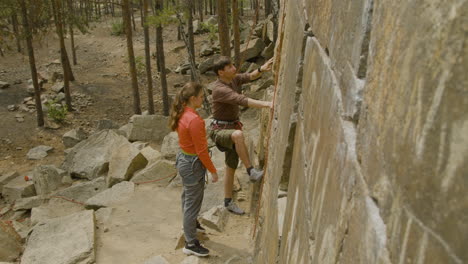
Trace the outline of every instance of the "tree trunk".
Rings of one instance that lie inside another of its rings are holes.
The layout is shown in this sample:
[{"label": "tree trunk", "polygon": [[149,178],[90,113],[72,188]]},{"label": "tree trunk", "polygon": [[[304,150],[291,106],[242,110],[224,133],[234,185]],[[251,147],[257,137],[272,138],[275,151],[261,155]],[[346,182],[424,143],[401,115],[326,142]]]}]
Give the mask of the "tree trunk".
[{"label": "tree trunk", "polygon": [[111,0],[111,13],[113,18],[115,15],[115,6],[114,1],[116,0]]},{"label": "tree trunk", "polygon": [[241,65],[240,48],[240,34],[239,19],[238,8],[238,4],[237,0],[231,0],[232,2],[232,17],[233,25],[234,45],[234,62],[238,69],[240,69]]},{"label": "tree trunk", "polygon": [[269,14],[273,13],[272,12],[272,4],[271,2],[276,0],[264,0],[265,13],[264,11],[265,18],[267,18]]},{"label": "tree trunk", "polygon": [[[193,2],[192,0],[189,0],[185,2],[188,10],[187,15],[188,13],[187,20],[187,25],[188,31],[187,33],[188,35],[189,49],[191,53],[191,54],[195,55],[194,41],[193,22],[192,10],[194,9]],[[191,76],[192,81],[194,81],[194,75],[193,70]],[[191,59],[195,57],[189,56],[190,60]]]},{"label": "tree trunk", "polygon": [[[163,29],[161,25],[157,25],[156,32],[158,64],[160,68],[160,72],[161,86],[163,106],[163,116],[169,116],[169,101],[167,83],[165,67],[165,57],[164,53],[163,34]],[[156,10],[163,10],[163,0],[156,0]]]},{"label": "tree trunk", "polygon": [[244,16],[244,1],[240,1],[240,12],[241,16]]},{"label": "tree trunk", "polygon": [[65,99],[68,110],[71,111],[73,110],[72,105],[70,91],[70,79],[71,73],[69,69],[69,64],[68,57],[65,45],[63,30],[62,8],[60,0],[52,0],[52,5],[53,11],[56,15],[54,16],[56,17],[55,22],[57,34],[59,38],[60,47],[61,61],[62,66],[63,70],[64,80],[64,87]]},{"label": "tree trunk", "polygon": [[140,18],[142,28],[144,28],[144,22],[145,22],[143,18],[145,17],[144,13],[142,0],[139,0],[140,11],[140,15],[141,19]]},{"label": "tree trunk", "polygon": [[18,24],[17,14],[15,12],[12,16],[12,21],[13,31],[15,36],[17,48],[17,50],[20,54],[22,52],[21,45],[21,39],[19,31]]},{"label": "tree trunk", "polygon": [[44,126],[44,120],[42,107],[41,100],[40,89],[38,81],[37,72],[35,62],[34,52],[32,42],[32,38],[31,31],[29,25],[26,4],[25,0],[19,0],[23,19],[23,29],[26,36],[26,43],[28,54],[31,73],[33,84],[34,90],[37,118],[37,123],[39,127]]},{"label": "tree trunk", "polygon": [[214,14],[213,9],[213,1],[215,0],[208,0],[209,2],[210,15],[213,15]]},{"label": "tree trunk", "polygon": [[131,78],[133,97],[133,105],[135,114],[141,114],[141,110],[139,92],[137,77],[135,60],[132,37],[131,18],[129,4],[129,0],[122,0],[122,9],[124,21],[124,25],[126,33],[127,45],[129,68]]},{"label": "tree trunk", "polygon": [[203,1],[205,0],[199,0],[198,10],[199,12],[200,22],[203,22],[204,21],[203,10]]},{"label": "tree trunk", "polygon": [[[145,54],[146,70],[147,77],[148,91],[148,111],[150,115],[154,114],[154,110],[153,89],[152,81],[151,62],[150,44],[149,33],[149,26],[145,23],[142,23],[144,31]],[[148,1],[150,0],[143,0],[143,8],[142,6],[143,12],[142,21],[145,22],[146,18],[148,17]]]},{"label": "tree trunk", "polygon": [[134,14],[133,9],[131,2],[129,4],[129,10],[131,17],[132,24],[133,26],[133,30],[136,31],[136,26]]},{"label": "tree trunk", "polygon": [[69,23],[69,27],[71,43],[72,54],[73,64],[76,65],[77,65],[76,51],[74,41],[73,22],[74,15],[73,4],[72,0],[68,0],[69,10],[70,14],[68,15],[73,19],[70,19]]},{"label": "tree trunk", "polygon": [[227,8],[226,1],[224,0],[217,0],[218,25],[219,37],[221,51],[221,55],[231,57],[230,40],[227,13]]}]

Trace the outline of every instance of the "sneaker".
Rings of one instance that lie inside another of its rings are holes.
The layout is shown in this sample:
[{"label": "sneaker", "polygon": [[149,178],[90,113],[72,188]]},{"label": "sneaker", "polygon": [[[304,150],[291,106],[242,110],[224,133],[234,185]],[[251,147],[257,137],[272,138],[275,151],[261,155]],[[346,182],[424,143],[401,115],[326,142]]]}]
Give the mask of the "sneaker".
[{"label": "sneaker", "polygon": [[193,244],[191,245],[189,245],[186,241],[185,246],[182,251],[187,255],[193,255],[197,256],[202,257],[208,256],[209,252],[209,250],[208,249],[203,247],[198,240],[194,240]]},{"label": "sneaker", "polygon": [[197,220],[196,223],[196,231],[200,233],[206,233],[206,229],[205,228],[201,226],[200,222]]},{"label": "sneaker", "polygon": [[259,181],[263,176],[264,172],[263,170],[259,170],[255,168],[252,168],[250,171],[250,181],[255,182]]},{"label": "sneaker", "polygon": [[225,207],[226,209],[231,212],[238,215],[243,215],[245,212],[240,208],[232,201],[226,206]]}]

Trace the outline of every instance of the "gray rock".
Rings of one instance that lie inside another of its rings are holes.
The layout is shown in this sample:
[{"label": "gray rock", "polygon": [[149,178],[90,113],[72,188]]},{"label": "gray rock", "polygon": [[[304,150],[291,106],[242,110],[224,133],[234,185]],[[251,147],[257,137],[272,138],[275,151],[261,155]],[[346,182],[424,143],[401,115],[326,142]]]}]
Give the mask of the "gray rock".
[{"label": "gray rock", "polygon": [[0,261],[15,261],[19,256],[22,251],[22,247],[21,240],[15,233],[16,233],[13,227],[2,221],[0,221]]},{"label": "gray rock", "polygon": [[39,206],[43,204],[47,199],[39,196],[31,196],[33,197],[21,198],[17,200],[16,199],[13,209],[15,211],[24,210],[28,210]]},{"label": "gray rock", "polygon": [[70,148],[74,146],[83,140],[86,139],[87,136],[85,131],[81,128],[81,127],[77,129],[73,129],[67,132],[63,135],[62,140],[63,143],[66,148]]},{"label": "gray rock", "polygon": [[248,60],[256,57],[259,56],[265,47],[264,43],[261,39],[258,38],[250,40],[247,47],[247,43],[243,44],[240,48],[241,52],[241,57],[245,59],[243,60]]},{"label": "gray rock", "polygon": [[0,81],[0,89],[4,89],[9,87],[10,85],[8,82]]},{"label": "gray rock", "polygon": [[161,148],[161,152],[164,158],[171,160],[175,160],[175,158],[180,149],[178,141],[178,136],[177,132],[171,132],[166,136],[164,137]]},{"label": "gray rock", "polygon": [[90,198],[107,189],[105,179],[104,177],[100,177],[92,181],[88,181],[76,184],[72,186],[55,193],[56,196],[60,196],[80,202],[84,203]]},{"label": "gray rock", "polygon": [[148,146],[144,148],[139,152],[148,160],[148,164],[151,164],[161,159],[162,157],[162,153],[154,149],[150,146]]},{"label": "gray rock", "polygon": [[131,197],[134,192],[134,183],[125,181],[115,185],[110,189],[108,189],[92,197],[86,201],[85,206],[88,209],[98,209],[102,207],[107,207],[114,204],[125,200]]},{"label": "gray rock", "polygon": [[182,264],[199,264],[200,262],[199,258],[195,256],[189,256],[185,258],[181,263]]},{"label": "gray rock", "polygon": [[54,84],[51,88],[51,90],[55,92],[56,93],[64,92],[64,83],[62,82],[58,82]]},{"label": "gray rock", "polygon": [[204,22],[207,24],[216,25],[218,23],[217,20],[215,16],[213,16],[209,18]]},{"label": "gray rock", "polygon": [[201,33],[200,23],[199,20],[193,20],[193,32],[194,34],[198,34]]},{"label": "gray rock", "polygon": [[28,94],[33,95],[35,94],[34,86],[31,84],[32,85],[28,85],[27,89],[26,89],[28,93]]},{"label": "gray rock", "polygon": [[21,259],[21,263],[26,264],[38,264],[61,263],[65,264],[88,263],[94,263],[95,259],[95,226],[94,213],[91,209],[74,214],[46,221],[44,224],[36,226],[28,240],[24,253]]},{"label": "gray rock", "polygon": [[115,130],[104,130],[90,136],[88,139],[82,141],[73,147],[70,152],[65,158],[62,168],[70,173],[71,177],[90,179],[94,179],[107,174],[110,158],[114,150],[123,144],[128,143],[127,139],[123,136],[118,134]]},{"label": "gray rock", "polygon": [[7,108],[7,110],[12,112],[13,111],[17,110],[18,108],[18,106],[16,105],[8,105]]},{"label": "gray rock", "polygon": [[262,51],[261,56],[266,59],[268,60],[268,59],[272,58],[274,54],[274,50],[275,46],[273,42],[271,43]]},{"label": "gray rock", "polygon": [[148,146],[150,144],[147,142],[137,141],[130,144],[135,147],[137,149],[141,151],[142,150]]},{"label": "gray rock", "polygon": [[215,61],[221,56],[217,54],[218,55],[211,56],[213,57],[208,58],[202,62],[200,64],[198,68],[201,74],[205,73],[210,70],[213,66]]},{"label": "gray rock", "polygon": [[112,208],[101,208],[96,211],[95,212],[96,219],[97,223],[104,224],[108,222],[111,216],[114,209]]},{"label": "gray rock", "polygon": [[134,124],[131,123],[127,124],[119,128],[119,131],[123,132],[124,136],[128,138],[131,132],[133,125]]},{"label": "gray rock", "polygon": [[144,262],[144,264],[169,264],[169,262],[163,257],[159,255],[158,256],[152,257]]},{"label": "gray rock", "polygon": [[223,205],[219,205],[219,206],[211,208],[211,209],[204,213],[200,216],[200,223],[207,227],[222,233],[227,220],[227,211],[224,207]]},{"label": "gray rock", "polygon": [[183,64],[177,67],[174,72],[177,73],[186,74],[187,72],[190,68],[190,63],[186,63],[184,64]]},{"label": "gray rock", "polygon": [[37,195],[44,195],[48,194],[57,189],[61,186],[62,180],[62,176],[59,171],[55,166],[51,165],[41,165],[36,167],[33,173],[33,180]]},{"label": "gray rock", "polygon": [[201,58],[203,56],[209,56],[213,54],[214,54],[214,50],[210,44],[208,43],[204,43],[201,48],[200,50],[200,54]]},{"label": "gray rock", "polygon": [[138,183],[156,180],[160,179],[162,180],[155,182],[160,186],[168,186],[169,182],[177,173],[174,162],[172,162],[165,160],[160,160],[148,166],[144,169],[136,173],[134,177],[131,180],[131,182]]},{"label": "gray rock", "polygon": [[131,129],[129,137],[129,141],[153,141],[160,142],[170,131],[167,125],[168,118],[164,116],[160,115],[150,115],[146,116],[136,115],[132,117],[133,125]]},{"label": "gray rock", "polygon": [[[23,243],[31,231],[32,229],[28,226],[27,225],[15,220],[13,221],[11,221],[11,225],[12,225],[16,232],[20,237]],[[0,264],[2,263],[1,261]]]},{"label": "gray rock", "polygon": [[65,94],[63,92],[59,92],[56,97],[56,101],[59,102],[63,101],[65,98]]},{"label": "gray rock", "polygon": [[45,158],[48,154],[49,152],[53,150],[53,147],[41,145],[34,148],[30,149],[28,153],[27,154],[27,158],[31,160],[39,160]]},{"label": "gray rock", "polygon": [[246,61],[246,62],[243,63],[240,69],[240,72],[248,72],[248,70],[250,67],[250,66],[252,63]]},{"label": "gray rock", "polygon": [[246,72],[250,72],[249,73],[254,71],[258,69],[258,68],[261,66],[255,63],[251,63],[248,68]]},{"label": "gray rock", "polygon": [[15,178],[19,176],[20,175],[16,172],[10,172],[5,174],[0,177],[0,193],[2,189],[4,185],[5,185]]},{"label": "gray rock", "polygon": [[110,187],[120,182],[128,180],[132,177],[135,171],[142,169],[148,164],[148,160],[144,157],[136,147],[129,143],[123,144],[114,151],[110,159],[109,167],[109,171],[107,177],[107,186]]},{"label": "gray rock", "polygon": [[24,197],[28,197],[35,196],[36,194],[33,182],[31,181],[26,181],[25,182],[24,177],[20,176],[11,181],[3,187],[2,191],[2,195],[5,199],[7,202],[12,203],[16,200]]},{"label": "gray rock", "polygon": [[111,120],[107,119],[103,119],[96,122],[97,124],[96,123],[97,130],[114,129],[118,129],[119,127],[119,125],[115,123]]}]

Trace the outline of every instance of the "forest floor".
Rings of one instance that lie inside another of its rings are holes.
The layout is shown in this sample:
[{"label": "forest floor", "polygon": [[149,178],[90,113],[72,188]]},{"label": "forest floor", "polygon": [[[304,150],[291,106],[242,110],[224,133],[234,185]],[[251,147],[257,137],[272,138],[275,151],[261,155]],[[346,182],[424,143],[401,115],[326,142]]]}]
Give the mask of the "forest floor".
[{"label": "forest floor", "polygon": [[[11,86],[0,91],[0,117],[2,124],[0,128],[0,174],[13,171],[24,174],[43,164],[51,164],[60,166],[64,158],[62,135],[71,129],[81,127],[92,133],[98,120],[109,119],[121,126],[127,123],[133,114],[131,84],[128,72],[126,41],[124,36],[114,36],[110,35],[112,18],[93,24],[93,28],[86,34],[75,34],[75,41],[78,65],[72,66],[76,80],[71,85],[71,91],[87,95],[91,98],[92,104],[75,112],[69,113],[64,124],[59,129],[37,128],[36,113],[24,113],[24,122],[18,122],[16,116],[20,110],[11,112],[6,109],[8,105],[21,104],[23,99],[30,96],[26,90],[30,76],[28,56],[12,51],[7,51],[4,57],[0,57],[0,80],[8,82]],[[180,189],[161,188],[154,185],[143,185],[137,187],[133,198],[115,207],[111,221],[106,232],[100,228],[97,232],[97,249],[96,264],[135,264],[142,263],[151,256],[162,255],[168,259],[170,263],[180,263],[186,256],[179,250],[174,250],[181,228]],[[210,230],[205,245],[212,250],[212,256],[201,260],[201,263],[245,263],[252,255],[252,244],[250,232],[252,219],[247,216],[230,216],[225,231],[221,233]],[[187,52],[182,40],[177,40],[177,30],[175,26],[169,26],[164,29],[164,42],[167,68],[172,71],[168,75],[169,95],[174,95],[178,89],[173,86],[182,84],[190,80],[190,76],[174,73],[174,69],[187,60]],[[38,71],[46,71],[50,63],[60,58],[58,39],[55,34],[49,33],[44,36],[40,42],[34,43],[36,60]],[[27,160],[26,155],[29,150],[39,145],[47,145],[55,149],[43,160]],[[143,30],[139,26],[134,36],[134,47],[136,55],[144,58]],[[154,77],[155,108],[158,113],[162,112],[160,80]],[[141,105],[144,112],[147,108],[147,86],[140,83]],[[208,35],[195,35],[195,46],[197,55],[203,42],[207,42]],[[253,123],[256,113],[247,114],[243,122]],[[216,77],[203,75],[201,81],[206,85]],[[223,168],[221,155],[216,163],[219,170]],[[152,34],[151,48],[154,53],[154,34]],[[152,60],[153,74],[156,67],[154,58]],[[69,38],[66,43],[70,59]],[[248,201],[239,204],[246,209]],[[16,80],[21,80],[21,84],[14,84]],[[50,84],[45,84],[46,90],[50,88]],[[61,72],[59,64],[56,69]],[[64,202],[63,207],[70,206]],[[199,56],[196,61],[202,61]]]}]

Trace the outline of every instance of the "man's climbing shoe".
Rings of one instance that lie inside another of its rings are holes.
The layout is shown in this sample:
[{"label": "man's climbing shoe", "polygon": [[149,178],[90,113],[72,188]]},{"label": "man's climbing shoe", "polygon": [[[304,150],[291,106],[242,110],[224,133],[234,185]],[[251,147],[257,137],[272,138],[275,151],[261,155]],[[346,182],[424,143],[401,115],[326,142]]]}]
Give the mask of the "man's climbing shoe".
[{"label": "man's climbing shoe", "polygon": [[204,257],[209,255],[209,250],[201,245],[199,241],[197,240],[192,241],[194,242],[189,243],[185,242],[185,247],[182,249],[183,253],[187,254],[188,255],[193,255],[201,257]]},{"label": "man's climbing shoe", "polygon": [[235,214],[239,215],[243,215],[245,212],[240,208],[232,201],[230,201],[228,205],[224,207],[227,209],[227,210]]},{"label": "man's climbing shoe", "polygon": [[250,171],[250,176],[249,174],[250,180],[250,181],[255,182],[259,181],[263,176],[264,172],[263,170],[260,170],[253,168]]}]

